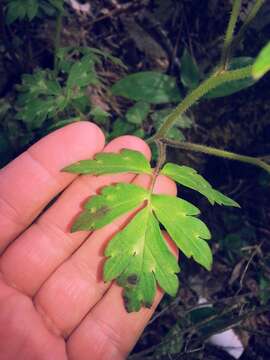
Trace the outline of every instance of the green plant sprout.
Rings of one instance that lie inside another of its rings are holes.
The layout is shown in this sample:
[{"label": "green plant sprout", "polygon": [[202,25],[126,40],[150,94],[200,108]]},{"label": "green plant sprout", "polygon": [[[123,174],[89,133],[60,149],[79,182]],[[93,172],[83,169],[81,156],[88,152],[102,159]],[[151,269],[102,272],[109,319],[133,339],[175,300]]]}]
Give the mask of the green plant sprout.
[{"label": "green plant sprout", "polygon": [[[241,59],[239,67],[234,65],[240,60],[230,58],[246,28],[264,3],[262,0],[257,0],[235,38],[233,36],[241,5],[241,0],[234,0],[233,6],[225,37],[220,63],[207,78],[200,82],[201,75],[193,62],[189,70],[190,78],[182,78],[183,82],[189,90],[186,96],[172,112],[168,114],[155,134],[146,141],[150,144],[155,142],[158,151],[157,167],[152,171],[150,164],[143,155],[135,151],[124,149],[119,154],[107,153],[100,153],[92,160],[82,160],[65,168],[64,171],[81,174],[92,174],[97,175],[127,172],[137,174],[145,173],[153,178],[149,190],[132,184],[120,183],[103,188],[100,194],[92,197],[85,205],[83,211],[73,224],[72,231],[98,229],[110,223],[120,216],[134,209],[135,214],[127,225],[111,239],[105,250],[106,261],[104,266],[103,277],[105,282],[115,280],[124,290],[124,303],[128,312],[139,311],[142,306],[151,307],[158,285],[168,294],[175,296],[178,288],[178,279],[176,275],[180,270],[176,259],[169,249],[162,235],[159,223],[164,227],[176,245],[187,257],[191,257],[209,271],[212,264],[212,254],[207,241],[212,237],[206,225],[197,217],[200,213],[199,209],[182,198],[172,196],[152,194],[157,175],[163,174],[181,185],[197,191],[206,197],[212,205],[216,203],[220,205],[239,207],[236,202],[213,188],[209,183],[192,168],[171,163],[165,163],[167,146],[177,147],[190,151],[195,151],[257,165],[270,173],[270,165],[262,159],[237,154],[203,145],[176,141],[168,137],[170,131],[194,103],[203,98],[228,95],[252,84],[270,69],[269,43],[255,61],[245,58]],[[128,114],[130,123],[140,122],[149,112],[149,103],[165,103],[169,99],[173,102],[179,101],[179,94],[175,83],[168,75],[160,74],[157,78],[155,72],[145,72],[130,75],[116,83],[112,89],[113,94],[126,97],[138,102]],[[190,66],[187,52],[183,56],[183,66]],[[166,92],[162,91],[160,83],[167,88]],[[144,86],[138,91],[143,80]]]}]

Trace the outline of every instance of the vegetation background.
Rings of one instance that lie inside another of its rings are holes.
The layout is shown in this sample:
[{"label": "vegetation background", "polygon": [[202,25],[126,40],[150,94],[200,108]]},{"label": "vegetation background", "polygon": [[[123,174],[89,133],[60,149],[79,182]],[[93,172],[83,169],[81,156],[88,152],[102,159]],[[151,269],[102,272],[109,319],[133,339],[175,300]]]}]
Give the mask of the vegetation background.
[{"label": "vegetation background", "polygon": [[[186,92],[196,86],[203,76],[218,63],[232,3],[227,0],[143,0],[139,1],[101,0],[84,1],[38,0],[1,0],[0,8],[0,165],[3,166],[44,135],[71,122],[90,119],[102,127],[108,139],[124,134],[133,134],[145,138],[151,136],[169,111]],[[210,336],[225,329],[234,328],[246,350],[240,359],[270,359],[270,322],[269,311],[270,289],[270,209],[269,174],[250,165],[170,148],[168,160],[192,166],[203,174],[211,184],[240,203],[241,209],[213,208],[202,198],[181,188],[180,193],[200,207],[213,233],[214,268],[210,273],[180,257],[181,269],[181,288],[175,299],[165,297],[130,357],[132,359],[233,359],[229,354],[206,341]],[[212,146],[251,156],[267,156],[270,152],[270,78],[269,74],[254,85],[232,95],[203,99],[187,113],[171,131],[170,138],[177,140],[183,140]],[[248,29],[235,54],[243,62],[255,57],[270,38],[270,2],[265,3]],[[153,77],[142,75],[137,93],[133,80],[124,84],[125,98],[119,81],[128,74],[154,70],[154,77],[168,75],[160,89],[154,87]],[[237,29],[241,26],[254,0],[243,1]],[[201,298],[205,298],[209,306],[200,307],[198,303]]]}]

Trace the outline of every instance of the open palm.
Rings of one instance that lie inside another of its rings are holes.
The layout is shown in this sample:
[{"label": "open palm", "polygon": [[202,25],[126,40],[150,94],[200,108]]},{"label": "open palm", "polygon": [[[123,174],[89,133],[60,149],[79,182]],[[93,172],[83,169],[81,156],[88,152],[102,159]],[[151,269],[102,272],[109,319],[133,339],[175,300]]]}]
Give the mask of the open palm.
[{"label": "open palm", "polygon": [[[162,291],[158,292],[152,309],[143,309],[137,313],[128,314],[124,308],[120,289],[115,283],[106,284],[102,281],[103,251],[107,241],[124,225],[125,217],[92,233],[82,231],[70,234],[71,225],[86,199],[97,192],[104,186],[117,182],[134,182],[146,187],[150,180],[146,175],[123,174],[106,176],[80,176],[59,172],[62,168],[78,160],[91,157],[96,153],[102,151],[116,152],[123,148],[128,148],[140,151],[150,159],[150,151],[145,142],[138,138],[130,136],[124,136],[114,140],[104,148],[104,136],[98,127],[88,121],[70,125],[51,134],[41,140],[3,169],[0,173],[0,304],[0,360],[46,360],[63,359],[120,360],[125,358],[136,342],[162,296]],[[159,176],[155,186],[155,191],[174,195],[176,191],[175,184],[165,177]]]}]

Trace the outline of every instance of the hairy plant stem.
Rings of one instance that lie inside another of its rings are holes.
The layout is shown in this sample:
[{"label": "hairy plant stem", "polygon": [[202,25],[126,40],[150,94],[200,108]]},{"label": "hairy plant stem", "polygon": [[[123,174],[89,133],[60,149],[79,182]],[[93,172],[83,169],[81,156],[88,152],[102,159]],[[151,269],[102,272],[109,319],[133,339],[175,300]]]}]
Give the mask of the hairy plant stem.
[{"label": "hairy plant stem", "polygon": [[253,157],[242,155],[224,150],[219,149],[199,144],[192,143],[188,142],[179,142],[167,139],[161,139],[160,141],[169,146],[183,149],[189,151],[201,152],[206,154],[238,161],[254,165],[259,167],[265,170],[270,173],[270,164],[267,163],[260,158]]},{"label": "hairy plant stem", "polygon": [[[204,81],[194,90],[187,95],[183,100],[169,115],[165,120],[164,124],[160,128],[154,136],[150,137],[147,141],[148,144],[155,142],[160,149],[160,142],[169,146],[181,148],[190,151],[195,151],[207,154],[247,163],[260,167],[270,173],[270,165],[261,158],[246,156],[223,150],[203,145],[186,142],[177,142],[165,138],[167,133],[180,117],[185,112],[198,100],[210,91],[224,83],[236,80],[247,78],[251,76],[252,66],[249,66],[234,70],[227,71],[227,69],[230,57],[241,39],[247,28],[266,0],[256,0],[252,8],[246,18],[243,24],[235,38],[233,38],[234,31],[241,7],[242,0],[234,0],[232,10],[225,37],[221,58],[221,62],[218,68],[209,78]],[[155,179],[152,182],[152,188],[154,185]],[[160,157],[160,150],[159,152],[159,159]]]},{"label": "hairy plant stem", "polygon": [[155,183],[160,171],[162,166],[166,160],[166,143],[163,142],[159,140],[157,140],[156,143],[158,151],[158,158],[156,166],[153,173],[150,188],[150,193],[152,193],[154,188]]},{"label": "hairy plant stem", "polygon": [[239,31],[234,38],[230,46],[230,54],[233,53],[239,44],[246,30],[255,17],[262,6],[265,2],[265,0],[256,0],[250,11],[247,16],[244,22]]},{"label": "hairy plant stem", "polygon": [[235,27],[237,22],[238,16],[240,12],[242,0],[234,0],[232,10],[227,28],[225,36],[224,44],[223,46],[221,58],[221,64],[220,68],[225,71],[227,68],[230,55],[230,47],[233,40],[233,36]]},{"label": "hairy plant stem", "polygon": [[220,73],[216,73],[204,81],[194,90],[187,95],[183,100],[169,115],[166,119],[164,123],[154,136],[148,139],[147,142],[151,143],[157,140],[164,138],[170,129],[184,112],[188,109],[198,100],[211,90],[222,84],[230,81],[243,79],[251,76],[252,65],[235,70],[227,71]]},{"label": "hairy plant stem", "polygon": [[54,73],[56,77],[58,70],[58,57],[57,55],[60,47],[61,35],[62,26],[63,20],[63,11],[59,11],[59,13],[56,20],[55,40],[54,45]]}]

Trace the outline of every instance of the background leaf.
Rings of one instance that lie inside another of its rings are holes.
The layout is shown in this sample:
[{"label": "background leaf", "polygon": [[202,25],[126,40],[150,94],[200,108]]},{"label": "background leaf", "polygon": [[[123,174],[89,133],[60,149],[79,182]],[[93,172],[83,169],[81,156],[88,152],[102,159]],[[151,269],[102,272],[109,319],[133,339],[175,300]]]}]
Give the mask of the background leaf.
[{"label": "background leaf", "polygon": [[[174,140],[183,141],[185,140],[185,136],[182,131],[182,129],[186,129],[191,128],[193,122],[186,114],[182,114],[177,120],[173,126],[169,130],[167,134],[167,137]],[[171,113],[172,109],[173,108],[167,108],[165,109],[157,110],[151,114],[151,118],[153,121],[156,130],[158,130],[161,126],[166,121],[166,117]]]},{"label": "background leaf", "polygon": [[57,80],[53,79],[51,71],[38,70],[31,74],[23,74],[22,79],[22,84],[16,86],[19,93],[16,103],[17,111],[15,118],[24,122],[29,130],[34,130],[40,128],[47,119],[53,117],[57,113],[64,110],[67,105],[68,101],[67,97],[65,96],[62,88]]},{"label": "background leaf", "polygon": [[110,114],[101,108],[102,107],[97,106],[91,110],[90,114],[93,118],[98,124],[106,124],[107,121],[110,116]]},{"label": "background leaf", "polygon": [[144,72],[140,72],[129,75],[115,83],[111,89],[113,94],[117,96],[122,96],[129,99],[137,101],[145,101],[145,102],[158,104],[160,103],[179,102],[181,98],[180,96],[180,92],[176,84],[175,78],[155,71],[146,71]]},{"label": "background leaf", "polygon": [[135,131],[136,127],[134,124],[128,123],[125,119],[117,118],[113,123],[112,130],[110,134],[110,139],[112,139],[119,136],[133,133]]},{"label": "background leaf", "polygon": [[90,84],[97,84],[98,82],[94,69],[94,63],[92,58],[91,55],[85,55],[81,60],[74,63],[71,68],[69,74],[67,81],[67,87],[68,89],[72,89],[74,87],[83,87]]},{"label": "background leaf", "polygon": [[62,127],[70,124],[76,122],[81,121],[81,118],[79,117],[72,117],[74,118],[64,119],[66,120],[61,120],[55,123],[49,127],[47,129],[48,132],[55,130]]},{"label": "background leaf", "polygon": [[180,184],[197,191],[206,197],[212,205],[216,202],[217,204],[229,206],[240,207],[238,203],[216,190],[200,175],[196,171],[195,169],[185,166],[181,166],[171,163],[167,163],[162,169],[161,173],[169,177]]},{"label": "background leaf", "polygon": [[106,174],[126,172],[137,173],[144,173],[151,174],[151,168],[149,163],[142,153],[133,150],[125,149],[118,154],[114,153],[100,153],[96,155],[94,160],[83,160],[69,166],[63,169],[63,171],[74,173],[89,174],[93,174],[97,175]]},{"label": "background leaf", "polygon": [[136,124],[142,124],[142,123],[146,118],[150,110],[150,104],[142,101],[140,101],[138,102],[130,108],[128,110],[126,114],[126,118],[129,123]]},{"label": "background leaf", "polygon": [[50,16],[54,16],[57,14],[56,9],[59,11],[64,11],[63,6],[63,0],[7,0],[6,20],[8,24],[11,24],[17,20],[25,20],[32,21],[36,16],[41,17],[45,15]]},{"label": "background leaf", "polygon": [[189,89],[193,89],[197,87],[200,81],[200,73],[198,68],[194,60],[185,47],[183,54],[180,60],[181,64],[181,76],[180,76],[182,84]]},{"label": "background leaf", "polygon": [[[223,84],[217,87],[209,92],[205,95],[205,98],[216,98],[221,97],[228,96],[253,85],[256,81],[251,77],[246,79],[231,81]],[[237,58],[233,58],[230,63],[229,68],[229,70],[233,70],[237,69],[253,64],[254,60],[253,58],[249,57],[239,57]]]},{"label": "background leaf", "polygon": [[25,104],[21,111],[16,114],[16,118],[21,120],[25,122],[28,128],[29,129],[33,130],[34,129],[40,128],[46,119],[49,115],[53,115],[57,110],[54,99],[52,97],[50,98],[45,99],[47,100],[38,99],[34,99],[30,102]]},{"label": "background leaf", "polygon": [[253,66],[252,73],[252,77],[253,75],[254,79],[258,79],[265,75],[270,69],[270,42],[268,42],[268,43],[261,51],[257,57]]},{"label": "background leaf", "polygon": [[27,10],[27,6],[26,8],[27,3],[23,2],[20,0],[9,0],[7,6],[6,20],[8,24],[11,24],[18,19],[22,20],[25,16],[26,18]]}]

